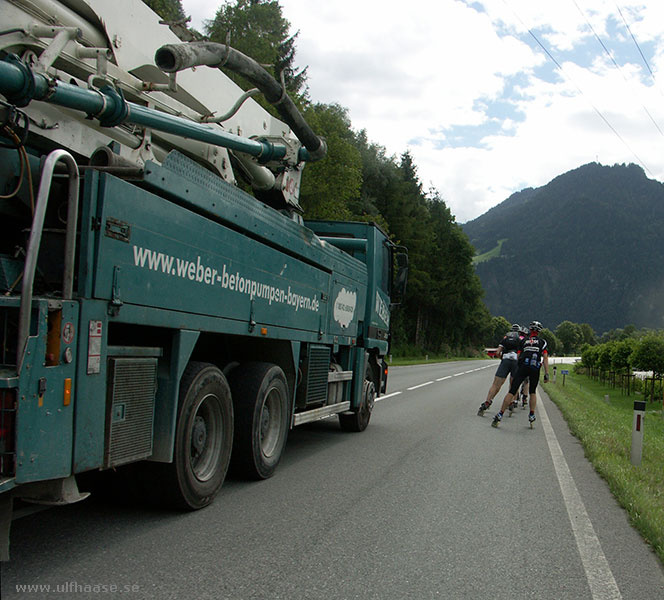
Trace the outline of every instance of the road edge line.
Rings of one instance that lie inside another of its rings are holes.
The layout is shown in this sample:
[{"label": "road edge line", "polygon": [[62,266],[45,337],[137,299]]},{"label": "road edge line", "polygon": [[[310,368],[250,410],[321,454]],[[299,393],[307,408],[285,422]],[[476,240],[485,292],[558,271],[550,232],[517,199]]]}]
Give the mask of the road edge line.
[{"label": "road edge line", "polygon": [[538,407],[544,432],[569,518],[593,600],[621,600],[622,596],[587,512],[584,504],[547,414],[541,393],[538,393]]}]

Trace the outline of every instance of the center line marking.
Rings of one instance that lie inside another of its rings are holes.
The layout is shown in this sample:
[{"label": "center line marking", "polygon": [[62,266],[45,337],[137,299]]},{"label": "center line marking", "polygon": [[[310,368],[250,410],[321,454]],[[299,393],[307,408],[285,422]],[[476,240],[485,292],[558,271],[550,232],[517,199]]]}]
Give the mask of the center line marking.
[{"label": "center line marking", "polygon": [[386,395],[380,396],[381,397],[375,399],[375,402],[377,402],[381,400],[396,396],[402,393],[401,391],[397,391]]},{"label": "center line marking", "polygon": [[429,381],[412,387],[407,388],[408,391],[414,390],[422,387],[433,383],[433,381]]}]

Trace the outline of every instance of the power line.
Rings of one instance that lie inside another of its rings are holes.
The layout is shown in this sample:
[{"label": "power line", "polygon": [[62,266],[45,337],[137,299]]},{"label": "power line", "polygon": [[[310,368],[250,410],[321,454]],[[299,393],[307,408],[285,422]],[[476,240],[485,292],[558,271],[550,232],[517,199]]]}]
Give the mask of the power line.
[{"label": "power line", "polygon": [[[622,76],[626,84],[632,89],[629,82],[622,69],[594,29],[592,25],[585,14],[579,6],[576,0],[572,0],[574,4],[586,22],[586,23],[593,34]],[[664,137],[664,133],[659,126],[645,105],[641,103],[643,109],[660,134]],[[618,6],[618,10],[620,10]]]},{"label": "power line", "polygon": [[517,19],[530,35],[566,78],[575,86],[578,91],[588,102],[594,111],[607,126],[618,138],[628,150],[650,175],[654,178],[653,173],[645,163],[629,145],[626,141],[583,91],[573,78],[564,70],[562,66],[528,26],[527,27],[516,11],[508,4],[507,0],[502,1],[512,12]]},{"label": "power line", "polygon": [[654,74],[636,39],[631,30],[620,8],[616,2],[616,8],[618,11],[626,28],[630,35],[644,63],[649,72],[654,83],[656,83]]}]

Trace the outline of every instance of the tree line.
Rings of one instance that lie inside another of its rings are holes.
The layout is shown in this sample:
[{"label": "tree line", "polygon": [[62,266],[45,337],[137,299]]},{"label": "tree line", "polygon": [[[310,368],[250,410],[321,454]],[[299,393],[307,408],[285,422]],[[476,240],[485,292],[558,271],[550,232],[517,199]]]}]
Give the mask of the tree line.
[{"label": "tree line", "polygon": [[[654,379],[661,380],[664,376],[664,330],[638,329],[633,325],[613,329],[597,337],[589,325],[564,321],[558,325],[552,337],[554,352],[581,356],[580,368],[591,374],[614,374],[620,376],[631,376],[634,371],[652,372]],[[653,380],[652,389],[646,389],[642,382],[637,386],[655,398],[655,385]],[[661,395],[661,381],[658,389]]]},{"label": "tree line", "polygon": [[[607,377],[615,382],[615,375],[626,381],[633,380],[633,386],[635,390],[642,390],[643,394],[653,401],[662,399],[662,381],[664,377],[664,331],[634,331],[627,335],[621,330],[621,334],[615,338],[596,345],[584,345],[581,354],[581,361],[580,368],[584,369],[591,376]],[[647,380],[633,377],[634,371],[652,372],[652,376]]]}]

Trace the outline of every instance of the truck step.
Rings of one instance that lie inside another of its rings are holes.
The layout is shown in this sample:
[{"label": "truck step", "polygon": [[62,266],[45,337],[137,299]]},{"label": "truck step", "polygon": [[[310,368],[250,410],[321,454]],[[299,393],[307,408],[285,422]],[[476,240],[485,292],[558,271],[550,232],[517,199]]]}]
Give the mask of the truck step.
[{"label": "truck step", "polygon": [[293,425],[296,426],[305,423],[323,419],[342,412],[348,411],[350,407],[350,402],[348,401],[326,406],[300,413],[294,414]]}]

